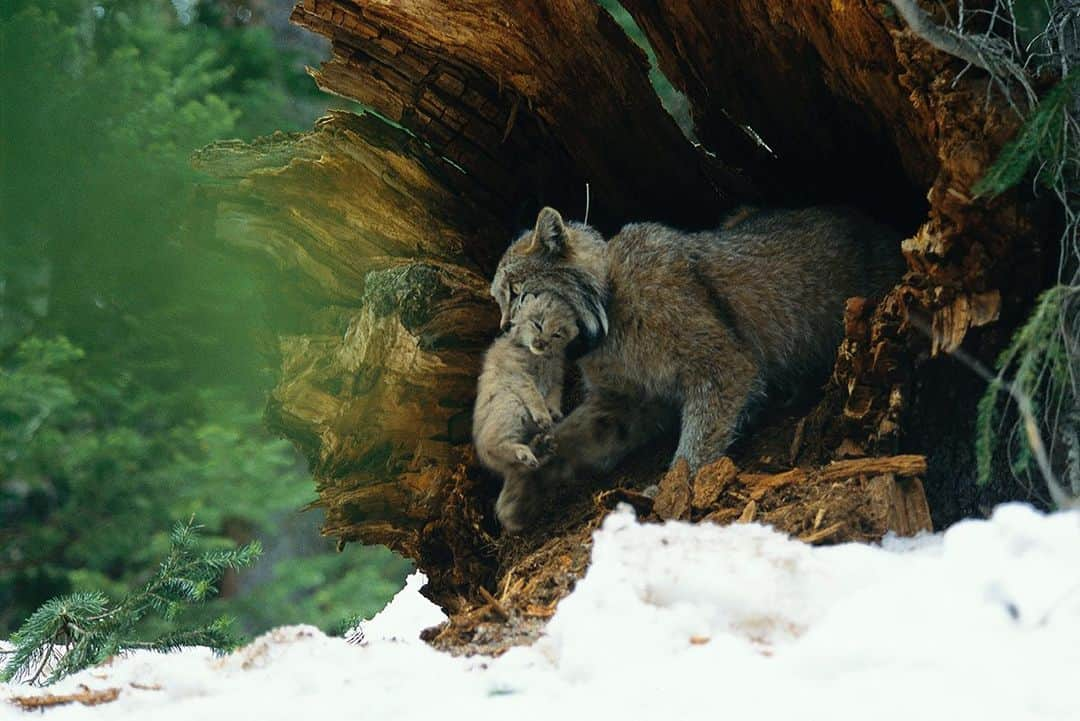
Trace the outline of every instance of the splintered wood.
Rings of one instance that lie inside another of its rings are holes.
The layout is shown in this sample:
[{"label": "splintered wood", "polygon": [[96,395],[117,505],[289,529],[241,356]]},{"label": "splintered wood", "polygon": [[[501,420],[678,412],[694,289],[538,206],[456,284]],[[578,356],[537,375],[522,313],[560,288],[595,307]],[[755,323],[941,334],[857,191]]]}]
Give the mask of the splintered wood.
[{"label": "splintered wood", "polygon": [[779,473],[740,472],[731,458],[725,457],[700,469],[692,478],[686,462],[680,458],[660,481],[657,495],[649,508],[648,498],[624,489],[598,494],[598,505],[609,509],[619,502],[629,502],[640,516],[666,520],[705,520],[718,523],[762,522],[808,543],[836,543],[848,541],[879,541],[888,531],[904,536],[932,530],[929,509],[920,478],[927,472],[926,459],[920,455],[900,455],[840,460],[815,468],[795,468]]},{"label": "splintered wood", "polygon": [[796,468],[773,474],[739,472],[730,458],[725,457],[701,469],[691,481],[685,463],[679,462],[663,477],[653,510],[657,518],[705,520],[721,523],[754,521],[765,523],[808,543],[836,543],[848,541],[878,541],[889,531],[901,535],[911,535],[932,529],[929,510],[919,477],[926,473],[926,458],[917,454],[843,460],[817,468]]}]

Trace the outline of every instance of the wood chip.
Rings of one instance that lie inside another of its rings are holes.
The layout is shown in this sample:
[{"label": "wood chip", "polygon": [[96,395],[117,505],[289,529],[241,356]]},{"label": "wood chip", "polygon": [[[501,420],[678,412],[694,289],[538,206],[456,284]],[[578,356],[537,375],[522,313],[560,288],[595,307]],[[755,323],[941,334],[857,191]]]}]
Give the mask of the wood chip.
[{"label": "wood chip", "polygon": [[708,508],[715,503],[727,485],[731,483],[736,478],[738,470],[733,461],[725,455],[717,461],[701,468],[694,479],[693,484],[692,505],[694,509],[701,510]]},{"label": "wood chip", "polygon": [[844,528],[845,523],[841,521],[820,530],[800,536],[799,540],[809,544],[817,543],[825,540],[835,535]]},{"label": "wood chip", "polygon": [[891,473],[901,476],[921,476],[925,475],[927,468],[925,455],[898,455],[885,457],[875,457],[835,461],[824,467],[816,474],[817,479],[822,481],[841,480],[862,476],[870,476]]},{"label": "wood chip", "polygon": [[706,515],[701,522],[710,522],[719,525],[727,525],[737,520],[740,514],[739,509],[721,508]]},{"label": "wood chip", "polygon": [[739,474],[738,479],[749,491],[751,500],[759,500],[772,489],[795,483],[807,481],[807,474],[803,469],[795,468],[779,474]]},{"label": "wood chip", "polygon": [[664,520],[684,520],[689,518],[691,493],[690,484],[690,472],[688,464],[685,459],[680,457],[660,482],[659,489],[654,504],[654,511],[658,517]]},{"label": "wood chip", "polygon": [[737,521],[739,523],[747,523],[752,522],[757,510],[757,504],[755,500],[750,500],[744,508]]},{"label": "wood chip", "polygon": [[525,614],[529,616],[543,618],[549,618],[554,615],[556,608],[556,604],[552,604],[548,606],[537,605],[533,604],[526,607]]},{"label": "wood chip", "polygon": [[870,495],[879,498],[881,503],[887,508],[886,529],[902,536],[911,536],[923,531],[932,531],[932,523],[929,508],[921,481],[917,478],[898,478],[890,473],[870,479],[868,484]]}]

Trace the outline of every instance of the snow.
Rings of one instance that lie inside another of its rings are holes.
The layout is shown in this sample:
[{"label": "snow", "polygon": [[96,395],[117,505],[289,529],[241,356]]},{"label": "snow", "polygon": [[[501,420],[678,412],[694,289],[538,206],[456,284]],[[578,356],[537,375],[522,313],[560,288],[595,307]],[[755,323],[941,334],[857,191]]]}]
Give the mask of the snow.
[{"label": "snow", "polygon": [[[1001,505],[989,520],[963,522],[940,534],[911,539],[888,539],[880,546],[809,547],[759,525],[639,524],[628,510],[613,513],[596,534],[591,567],[574,592],[560,604],[543,637],[531,647],[513,649],[500,658],[456,658],[436,651],[417,639],[419,631],[444,619],[440,611],[418,594],[424,577],[417,573],[381,613],[362,625],[365,643],[354,646],[307,626],[280,627],[223,659],[199,648],[163,656],[139,652],[63,681],[46,691],[63,694],[79,687],[123,689],[117,701],[92,708],[71,704],[44,712],[49,719],[295,719],[299,718],[450,719],[657,718],[844,719],[1080,719],[1080,542],[1080,511],[1043,515],[1026,505]],[[0,685],[0,699],[45,692],[39,689]],[[23,718],[26,712],[0,701],[0,720]]]}]

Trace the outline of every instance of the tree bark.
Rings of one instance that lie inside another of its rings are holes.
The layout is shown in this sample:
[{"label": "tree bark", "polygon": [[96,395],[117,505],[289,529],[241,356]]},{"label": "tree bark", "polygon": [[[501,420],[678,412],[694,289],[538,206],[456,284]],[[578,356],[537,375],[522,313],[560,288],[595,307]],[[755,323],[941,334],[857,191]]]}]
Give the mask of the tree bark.
[{"label": "tree bark", "polygon": [[[426,593],[458,616],[438,638],[448,645],[477,644],[479,623],[513,617],[526,637],[583,569],[591,530],[614,501],[626,500],[648,516],[699,520],[763,520],[813,543],[877,539],[889,529],[910,532],[972,512],[991,496],[972,490],[964,424],[954,414],[972,414],[979,389],[965,369],[940,357],[965,343],[977,357],[991,358],[1044,281],[1042,241],[1050,221],[1019,192],[988,202],[970,191],[1019,124],[1006,102],[987,91],[987,77],[927,45],[905,29],[887,4],[874,2],[626,1],[671,81],[687,96],[701,146],[685,139],[649,84],[646,56],[593,0],[422,0],[406,3],[303,0],[292,20],[332,39],[332,58],[312,74],[322,89],[359,101],[379,114],[332,113],[309,133],[218,144],[200,152],[195,164],[219,180],[205,189],[222,242],[266,256],[284,273],[281,293],[295,293],[312,311],[280,341],[282,373],[267,414],[272,425],[296,442],[310,458],[329,533],[345,541],[386,544],[414,559],[432,577]],[[590,222],[611,233],[628,220],[662,220],[687,228],[709,227],[735,203],[843,202],[858,205],[910,232],[903,245],[909,272],[881,303],[850,299],[835,369],[819,404],[799,411],[779,409],[731,453],[732,476],[722,487],[666,476],[655,505],[633,490],[663,477],[664,441],[632,458],[606,485],[627,488],[568,499],[558,518],[526,538],[499,538],[491,507],[499,483],[473,465],[469,443],[470,411],[482,351],[497,331],[497,313],[486,287],[503,247],[546,204],[583,217],[586,182],[591,192]],[[844,518],[818,511],[843,506]]]}]

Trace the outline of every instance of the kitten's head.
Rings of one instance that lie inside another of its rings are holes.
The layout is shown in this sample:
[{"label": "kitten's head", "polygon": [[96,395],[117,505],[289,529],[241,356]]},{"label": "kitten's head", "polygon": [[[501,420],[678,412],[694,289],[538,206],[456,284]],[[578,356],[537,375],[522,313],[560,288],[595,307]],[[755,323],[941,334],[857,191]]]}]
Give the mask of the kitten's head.
[{"label": "kitten's head", "polygon": [[568,305],[576,320],[584,352],[591,350],[607,335],[608,321],[605,306],[607,298],[607,274],[605,241],[599,233],[587,225],[576,223],[565,223],[559,213],[551,208],[544,208],[539,214],[535,228],[522,234],[505,252],[496,271],[490,291],[502,310],[501,328],[505,330],[510,326],[516,307],[525,295],[552,292]]},{"label": "kitten's head", "polygon": [[556,295],[549,293],[525,294],[518,299],[511,320],[510,336],[520,345],[527,348],[535,355],[551,357],[562,357],[567,347],[578,335],[578,321],[572,307]]}]

